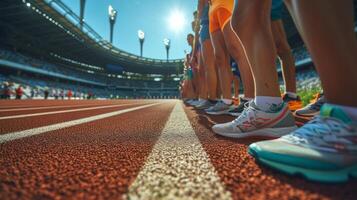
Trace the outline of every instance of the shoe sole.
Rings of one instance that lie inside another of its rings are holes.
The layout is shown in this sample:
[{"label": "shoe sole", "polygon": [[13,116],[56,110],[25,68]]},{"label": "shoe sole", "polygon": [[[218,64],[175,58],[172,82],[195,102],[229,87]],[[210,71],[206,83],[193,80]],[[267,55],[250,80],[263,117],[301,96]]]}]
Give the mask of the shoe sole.
[{"label": "shoe sole", "polygon": [[232,138],[239,138],[258,137],[265,137],[278,138],[285,135],[290,133],[298,128],[297,126],[291,126],[293,127],[277,128],[266,128],[253,131],[249,132],[237,133],[233,133],[219,132],[214,130],[214,127],[213,130],[214,132],[219,135]]},{"label": "shoe sole", "polygon": [[295,114],[296,116],[305,117],[313,117],[319,114],[320,112],[319,111],[314,113],[308,114],[298,114],[296,111]]},{"label": "shoe sole", "polygon": [[295,166],[285,164],[265,159],[258,156],[254,149],[249,148],[248,153],[255,157],[258,162],[262,164],[284,173],[293,176],[301,176],[306,179],[310,181],[320,182],[325,183],[340,183],[347,182],[351,177],[357,178],[357,165],[341,169],[335,170],[319,170],[303,168]]},{"label": "shoe sole", "polygon": [[221,115],[228,114],[229,110],[224,110],[226,111],[211,112],[206,112],[207,114],[212,115]]},{"label": "shoe sole", "polygon": [[196,109],[200,110],[204,110],[209,108],[211,106],[202,106],[200,107],[196,107]]},{"label": "shoe sole", "polygon": [[238,117],[242,114],[240,113],[228,113],[228,115],[236,117]]}]

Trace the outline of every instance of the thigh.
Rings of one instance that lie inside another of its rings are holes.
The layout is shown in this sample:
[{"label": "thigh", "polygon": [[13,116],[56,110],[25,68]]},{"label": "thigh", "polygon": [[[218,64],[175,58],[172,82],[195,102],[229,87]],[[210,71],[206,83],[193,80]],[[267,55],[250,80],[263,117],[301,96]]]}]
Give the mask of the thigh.
[{"label": "thigh", "polygon": [[223,35],[222,31],[219,30],[212,33],[211,34],[211,39],[213,47],[215,57],[216,56],[225,56],[223,55],[227,54],[227,49],[225,43],[224,35]]}]

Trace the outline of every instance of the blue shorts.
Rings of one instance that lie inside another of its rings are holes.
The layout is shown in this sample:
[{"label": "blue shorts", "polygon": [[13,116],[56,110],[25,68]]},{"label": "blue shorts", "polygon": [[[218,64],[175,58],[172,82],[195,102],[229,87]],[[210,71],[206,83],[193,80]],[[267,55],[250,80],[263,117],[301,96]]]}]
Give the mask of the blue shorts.
[{"label": "blue shorts", "polygon": [[208,3],[206,6],[205,4],[204,10],[203,8],[200,24],[201,25],[200,32],[200,41],[202,44],[205,40],[210,39],[209,24],[209,8]]},{"label": "blue shorts", "polygon": [[209,24],[205,24],[201,25],[200,33],[199,37],[200,35],[200,40],[201,44],[206,40],[210,39]]},{"label": "blue shorts", "polygon": [[283,4],[283,0],[272,0],[271,16],[271,20],[273,21],[282,19]]},{"label": "blue shorts", "polygon": [[239,78],[240,78],[240,72],[237,64],[234,62],[233,64],[232,62],[231,68],[233,75]]}]

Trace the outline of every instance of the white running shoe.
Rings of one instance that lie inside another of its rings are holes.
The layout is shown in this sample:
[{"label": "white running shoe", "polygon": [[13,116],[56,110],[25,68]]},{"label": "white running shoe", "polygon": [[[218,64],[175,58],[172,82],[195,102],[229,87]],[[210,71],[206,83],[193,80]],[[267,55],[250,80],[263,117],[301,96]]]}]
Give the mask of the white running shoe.
[{"label": "white running shoe", "polygon": [[282,103],[279,105],[272,105],[268,111],[262,111],[255,105],[254,101],[250,101],[249,106],[245,108],[241,115],[237,118],[231,122],[220,124],[214,125],[212,129],[216,134],[227,137],[235,138],[258,137],[271,137],[275,138],[280,137],[289,133],[297,129],[294,118],[289,109],[286,103]]}]

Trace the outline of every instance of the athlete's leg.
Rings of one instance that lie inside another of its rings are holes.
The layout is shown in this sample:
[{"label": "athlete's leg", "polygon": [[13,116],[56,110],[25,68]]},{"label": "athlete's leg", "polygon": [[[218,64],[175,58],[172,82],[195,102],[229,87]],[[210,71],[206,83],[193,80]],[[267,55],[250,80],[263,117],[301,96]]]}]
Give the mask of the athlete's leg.
[{"label": "athlete's leg", "polygon": [[228,100],[232,99],[231,84],[231,77],[232,75],[231,70],[227,56],[229,55],[226,48],[224,39],[223,34],[220,30],[218,30],[212,33],[211,34],[211,38],[214,49],[215,61],[217,68],[218,66],[219,77],[218,75],[219,78],[223,99]]},{"label": "athlete's leg", "polygon": [[199,72],[199,76],[200,94],[200,98],[203,99],[208,100],[207,84],[206,73],[206,66],[204,64],[202,53],[201,49],[198,53]]},{"label": "athlete's leg", "polygon": [[244,48],[240,40],[236,34],[233,30],[230,24],[230,22],[229,22],[223,27],[223,32],[225,43],[229,52],[229,53],[238,64],[239,70],[241,74],[242,82],[243,82],[244,96],[247,98],[254,98],[254,82],[249,62],[246,56]]},{"label": "athlete's leg", "polygon": [[239,8],[234,10],[235,14],[232,19],[232,24],[234,24],[239,37],[244,45],[250,62],[255,82],[256,95],[254,101],[249,102],[249,105],[236,120],[227,123],[214,125],[212,128],[214,132],[220,135],[228,137],[239,138],[259,136],[269,136],[276,137],[285,135],[296,129],[295,121],[286,104],[282,102],[279,89],[277,73],[275,63],[276,51],[272,36],[270,14],[271,0],[239,0]]},{"label": "athlete's leg", "polygon": [[[286,1],[287,6],[290,10],[315,64],[318,72],[321,79],[322,85],[327,102],[342,105],[357,107],[357,103],[356,99],[350,97],[357,97],[357,83],[356,85],[357,70],[356,66],[357,60],[357,44],[354,29],[353,0],[335,1],[328,2],[321,0],[310,1],[306,0],[299,0],[297,1]],[[346,90],[348,90],[349,95],[346,95]]]},{"label": "athlete's leg", "polygon": [[215,69],[217,76],[217,86],[216,91],[218,99],[221,99],[222,98],[222,94],[221,85],[219,74],[219,67],[218,69],[217,64],[215,64]]},{"label": "athlete's leg", "polygon": [[267,0],[263,1],[259,0],[239,0],[237,5],[235,6],[234,13],[232,17],[232,26],[242,41],[249,59],[255,83],[255,90],[256,96],[280,97],[278,78],[275,66],[276,51],[271,30],[270,12],[272,0]]},{"label": "athlete's leg", "polygon": [[195,98],[197,98],[198,100],[199,96],[199,89],[200,85],[199,80],[199,72],[197,67],[194,67],[193,70],[193,77],[192,82],[193,90]]},{"label": "athlete's leg", "polygon": [[233,76],[234,91],[234,96],[235,98],[239,98],[239,78],[237,76]]},{"label": "athlete's leg", "polygon": [[291,48],[288,42],[284,28],[282,20],[278,20],[274,20],[271,25],[272,27],[272,31],[275,43],[277,49],[277,53],[281,63],[284,81],[286,88],[286,92],[296,93],[296,86],[295,67],[295,63]]},{"label": "athlete's leg", "polygon": [[210,39],[208,39],[202,42],[202,55],[206,71],[207,79],[207,88],[210,101],[211,100],[215,100],[218,98],[217,93],[217,88],[218,74],[216,73],[216,69],[214,55],[213,47]]}]

